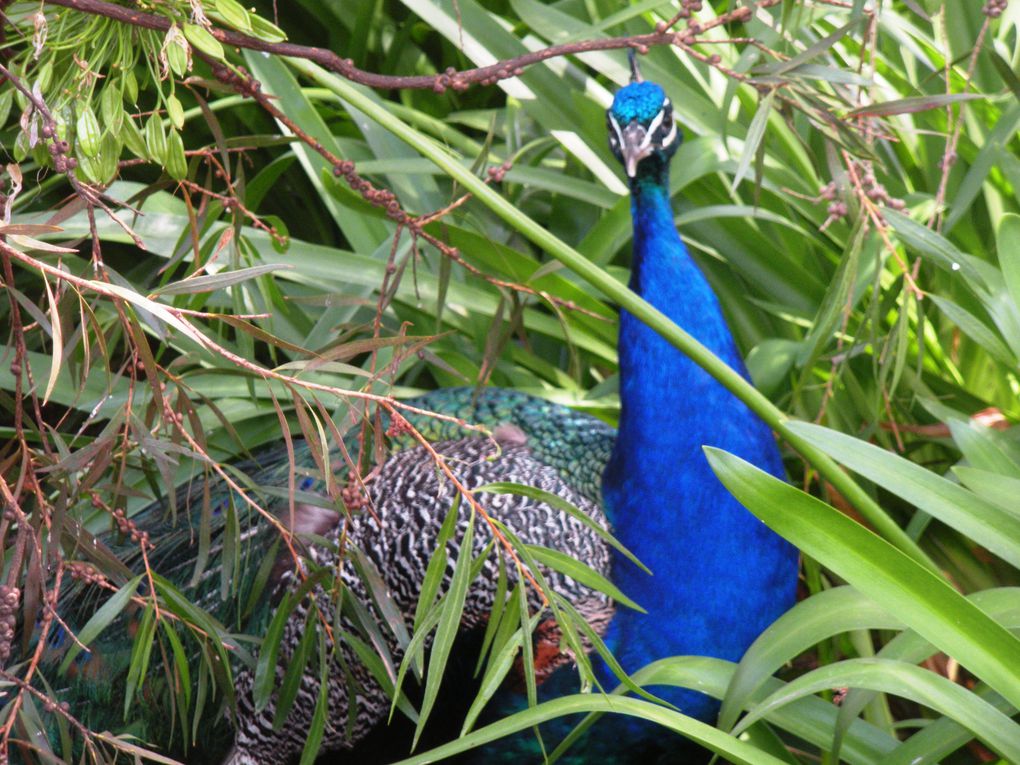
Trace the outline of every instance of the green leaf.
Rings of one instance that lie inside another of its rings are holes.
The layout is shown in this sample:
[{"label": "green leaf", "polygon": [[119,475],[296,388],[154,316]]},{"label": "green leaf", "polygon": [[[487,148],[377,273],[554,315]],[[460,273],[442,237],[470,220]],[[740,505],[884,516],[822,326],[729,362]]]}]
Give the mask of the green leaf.
[{"label": "green leaf", "polygon": [[750,167],[752,161],[763,139],[771,111],[775,93],[774,89],[768,92],[761,100],[749,127],[744,143],[744,147],[731,185],[731,190],[735,190],[740,184]]},{"label": "green leaf", "polygon": [[175,282],[171,282],[164,286],[155,290],[151,294],[160,295],[193,294],[211,292],[248,281],[268,273],[290,269],[294,266],[282,264],[267,264],[232,270],[225,270],[218,273],[194,277]]},{"label": "green leaf", "polygon": [[1014,307],[1020,309],[1020,252],[1017,245],[1020,241],[1020,215],[1008,213],[1001,218],[996,234],[998,259],[1010,298]]},{"label": "green leaf", "polygon": [[118,617],[131,601],[143,576],[139,574],[124,585],[97,610],[77,633],[78,641],[71,644],[61,663],[59,670],[60,675],[66,674],[68,668],[81,651],[80,643],[87,646],[91,644],[99,635],[114,619]]},{"label": "green leaf", "polygon": [[434,604],[446,572],[448,557],[446,547],[454,532],[458,518],[462,499],[461,495],[457,493],[436,538],[436,548],[429,561],[422,581],[416,606],[413,624],[415,631],[420,628],[424,615]]},{"label": "green leaf", "polygon": [[[525,585],[519,582],[505,602],[497,601],[502,609],[502,617],[492,635],[492,653],[487,664],[478,692],[467,713],[460,734],[465,735],[474,725],[485,706],[500,688],[514,661],[524,644],[525,636],[520,628],[521,622],[520,599],[526,597]],[[525,624],[530,635],[538,620],[538,614]],[[505,572],[505,566],[500,566],[501,572]]]},{"label": "green leaf", "polygon": [[155,637],[155,611],[151,601],[143,613],[135,633],[132,638],[132,651],[126,681],[126,686],[124,694],[124,715],[126,720],[137,690],[143,688]]},{"label": "green leaf", "polygon": [[474,534],[475,513],[473,508],[463,537],[460,542],[458,555],[453,574],[440,617],[430,654],[423,698],[420,708],[419,719],[416,726],[412,747],[416,745],[435,703],[454,641],[459,630],[469,584],[473,558],[472,549]]},{"label": "green leaf", "polygon": [[567,575],[579,583],[608,595],[614,600],[642,613],[646,613],[646,610],[629,598],[606,578],[575,558],[561,551],[541,546],[529,544],[525,546],[529,553],[541,564]]},{"label": "green leaf", "polygon": [[858,107],[847,112],[846,117],[865,116],[885,116],[912,113],[931,110],[960,102],[985,99],[986,95],[979,93],[954,93],[912,97],[900,99]]},{"label": "green leaf", "polygon": [[[697,689],[719,699],[731,684],[736,666],[730,662],[706,657],[669,657],[652,663],[634,673],[632,678],[643,686],[670,685]],[[831,743],[831,732],[834,727],[839,710],[834,704],[815,697],[802,697],[787,705],[770,710],[766,717],[769,724],[814,744],[825,751]],[[845,760],[856,765],[884,765],[885,759],[898,743],[889,733],[861,720],[854,720],[848,730],[843,755]],[[752,703],[758,703],[786,685],[770,676],[752,696]],[[619,693],[623,688],[616,688],[614,694]]]},{"label": "green leaf", "polygon": [[313,765],[319,752],[326,727],[327,717],[329,710],[329,695],[331,669],[334,664],[334,660],[329,650],[325,635],[320,632],[318,657],[320,670],[318,691],[315,706],[300,760],[299,765]]},{"label": "green leaf", "polygon": [[764,631],[746,651],[739,664],[724,697],[718,723],[721,729],[728,730],[734,725],[741,710],[748,707],[748,700],[765,680],[787,663],[826,638],[848,631],[866,629],[902,629],[902,622],[866,596],[851,587],[842,586],[819,592],[798,603]]},{"label": "green leaf", "polygon": [[707,724],[644,700],[595,694],[576,694],[549,701],[510,716],[459,738],[455,741],[416,756],[401,760],[392,765],[426,765],[475,748],[481,745],[536,726],[542,723],[575,714],[594,711],[615,713],[650,721],[678,733],[718,753],[735,765],[785,765],[783,761],[762,752],[749,744],[735,739]]},{"label": "green leaf", "polygon": [[1020,706],[1020,640],[955,591],[948,583],[910,559],[871,532],[824,503],[771,476],[739,458],[716,449],[705,448],[710,462],[719,479],[742,504],[776,531],[898,617],[925,638],[958,661],[1016,705]]},{"label": "green leaf", "polygon": [[908,663],[873,658],[847,660],[817,669],[791,682],[750,710],[733,731],[737,735],[772,709],[783,705],[796,698],[825,689],[843,687],[868,688],[892,693],[930,707],[965,726],[1008,761],[1020,761],[1020,726],[976,695],[945,677]]},{"label": "green leaf", "polygon": [[953,466],[953,472],[967,488],[983,498],[998,505],[1002,509],[1016,517],[1020,518],[1020,508],[1017,504],[1017,499],[1020,495],[1020,477],[1007,476],[999,473],[965,466]]},{"label": "green leaf", "polygon": [[972,288],[978,291],[994,288],[995,269],[989,265],[970,255],[962,252],[952,243],[944,237],[897,211],[887,209],[882,212],[886,219],[894,228],[898,237],[907,245],[930,257],[938,267],[951,274],[960,274]]},{"label": "green leaf", "polygon": [[288,593],[278,605],[263,638],[258,657],[253,686],[253,703],[257,712],[266,708],[278,686],[276,675],[279,651],[284,629],[298,603],[293,594]]},{"label": "green leaf", "polygon": [[964,489],[957,484],[889,451],[842,433],[807,423],[796,423],[793,427],[805,437],[850,469],[880,485],[942,521],[1016,566],[1020,566],[1020,519]]},{"label": "green leaf", "polygon": [[275,700],[273,726],[274,731],[281,730],[289,715],[305,674],[309,667],[313,646],[318,644],[318,624],[314,610],[309,610],[298,644],[289,658],[283,679],[280,683]]},{"label": "green leaf", "polygon": [[984,321],[954,302],[937,295],[930,295],[931,299],[946,316],[952,321],[970,338],[993,357],[1008,366],[1013,367],[1017,366],[1017,360],[1012,352],[993,330],[986,325]]}]

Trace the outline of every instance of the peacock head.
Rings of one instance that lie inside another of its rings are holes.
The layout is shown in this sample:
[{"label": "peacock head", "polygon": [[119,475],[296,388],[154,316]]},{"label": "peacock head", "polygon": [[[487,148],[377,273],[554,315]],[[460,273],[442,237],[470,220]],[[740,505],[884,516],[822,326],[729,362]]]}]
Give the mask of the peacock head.
[{"label": "peacock head", "polygon": [[607,115],[610,148],[619,161],[623,164],[628,178],[634,180],[640,169],[647,169],[657,174],[663,170],[682,141],[682,136],[673,117],[672,104],[660,85],[642,79],[632,52],[631,57],[632,78],[631,83],[617,91]]}]

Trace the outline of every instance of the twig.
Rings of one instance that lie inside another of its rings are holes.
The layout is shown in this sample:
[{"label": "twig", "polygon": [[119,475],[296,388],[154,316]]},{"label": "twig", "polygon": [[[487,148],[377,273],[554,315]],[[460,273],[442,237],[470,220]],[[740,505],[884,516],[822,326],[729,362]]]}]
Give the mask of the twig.
[{"label": "twig", "polygon": [[[953,126],[950,137],[947,142],[941,163],[942,172],[934,202],[934,210],[928,225],[937,231],[941,231],[944,218],[944,208],[950,172],[957,159],[957,149],[964,122],[964,114],[967,104],[965,100],[959,103],[955,123],[952,118],[952,104],[947,104],[947,113]],[[981,50],[990,25],[991,19],[986,8],[985,17],[969,59],[963,93],[967,93],[970,88],[978,56]],[[947,93],[950,89],[950,76],[949,53],[947,47],[946,56],[946,81]]]},{"label": "twig", "polygon": [[[487,429],[470,423],[458,417],[437,413],[399,401],[390,397],[363,391],[350,390],[299,379],[260,366],[228,350],[207,337],[181,318],[177,328],[185,332],[187,336],[209,350],[264,379],[274,379],[283,383],[347,398],[354,398],[393,406],[403,411],[452,423],[462,428],[481,433],[487,433]],[[124,293],[104,283],[79,277],[31,257],[0,240],[0,254],[6,254],[32,268],[76,285],[81,289],[94,292],[116,301],[124,300]],[[184,316],[179,309],[163,305],[169,312],[179,317]]]},{"label": "twig", "polygon": [[[449,89],[463,91],[473,85],[491,85],[499,81],[520,75],[527,67],[556,57],[594,51],[634,48],[644,51],[653,46],[668,45],[681,41],[689,45],[698,41],[692,31],[673,32],[664,24],[653,33],[621,37],[602,38],[559,44],[501,61],[491,65],[458,71],[452,68],[435,75],[390,76],[365,71],[356,67],[351,59],[344,59],[332,50],[283,42],[268,42],[233,31],[215,28],[209,30],[216,39],[227,46],[309,60],[356,83],[379,89],[431,89],[439,93]],[[85,13],[107,17],[134,26],[165,32],[174,24],[169,18],[99,0],[45,0],[48,4],[66,7]],[[696,28],[698,33],[723,25],[750,19],[756,9],[776,6],[783,0],[761,0],[753,6],[740,6]]]}]

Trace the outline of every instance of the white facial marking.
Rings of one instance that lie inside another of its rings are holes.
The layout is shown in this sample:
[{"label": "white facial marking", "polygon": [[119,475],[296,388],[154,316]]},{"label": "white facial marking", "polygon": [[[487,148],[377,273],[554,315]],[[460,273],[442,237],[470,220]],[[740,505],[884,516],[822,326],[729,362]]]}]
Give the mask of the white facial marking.
[{"label": "white facial marking", "polygon": [[615,133],[620,146],[624,145],[623,144],[623,137],[621,129],[617,121],[613,115],[609,113],[609,121]]},{"label": "white facial marking", "polygon": [[661,109],[649,125],[646,132],[640,148],[643,150],[650,146],[650,144],[663,120],[665,116],[665,109]]}]

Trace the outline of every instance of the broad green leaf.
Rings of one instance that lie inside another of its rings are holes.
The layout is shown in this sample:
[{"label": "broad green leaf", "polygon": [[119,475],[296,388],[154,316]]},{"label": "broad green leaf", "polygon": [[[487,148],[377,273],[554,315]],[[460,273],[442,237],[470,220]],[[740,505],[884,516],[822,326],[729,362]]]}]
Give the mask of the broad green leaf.
[{"label": "broad green leaf", "polygon": [[805,423],[795,423],[792,427],[851,470],[871,480],[963,533],[968,537],[1016,566],[1020,566],[1020,522],[1015,515],[1007,512],[968,491],[957,484],[887,450],[833,430]]},{"label": "broad green leaf", "polygon": [[734,725],[740,712],[748,706],[747,700],[769,676],[820,641],[841,633],[863,629],[902,629],[902,622],[866,596],[851,587],[844,586],[822,591],[800,602],[782,616],[760,635],[746,651],[737,668],[724,698],[719,718],[719,727],[727,731]]},{"label": "broad green leaf", "polygon": [[850,659],[817,669],[791,682],[751,709],[734,729],[737,734],[766,714],[768,710],[781,706],[796,698],[830,688],[861,687],[892,693],[933,708],[969,728],[985,743],[1007,760],[1020,761],[1020,726],[987,702],[947,678],[911,664],[881,659]]},{"label": "broad green leaf", "polygon": [[958,326],[968,336],[991,356],[1009,367],[1017,367],[1017,358],[995,332],[991,329],[979,318],[959,305],[945,298],[932,294],[931,299],[946,316]]},{"label": "broad green leaf", "polygon": [[719,450],[706,448],[708,458],[717,475],[738,500],[776,531],[898,617],[911,628],[958,661],[1013,703],[1020,705],[1020,640],[954,590],[947,582],[900,553],[882,539],[834,509],[740,459]]},{"label": "broad green leaf", "polygon": [[1010,213],[1003,216],[999,224],[997,232],[997,251],[1000,265],[1007,289],[1014,306],[1020,310],[1020,253],[1016,244],[1020,241],[1020,215]]},{"label": "broad green leaf", "polygon": [[729,736],[702,722],[644,700],[595,694],[579,694],[559,698],[514,714],[459,738],[455,741],[419,755],[402,760],[392,765],[423,765],[473,749],[479,746],[536,726],[544,722],[573,714],[596,711],[622,714],[650,721],[683,735],[720,754],[736,765],[783,765],[783,761],[766,754],[752,746]]}]

